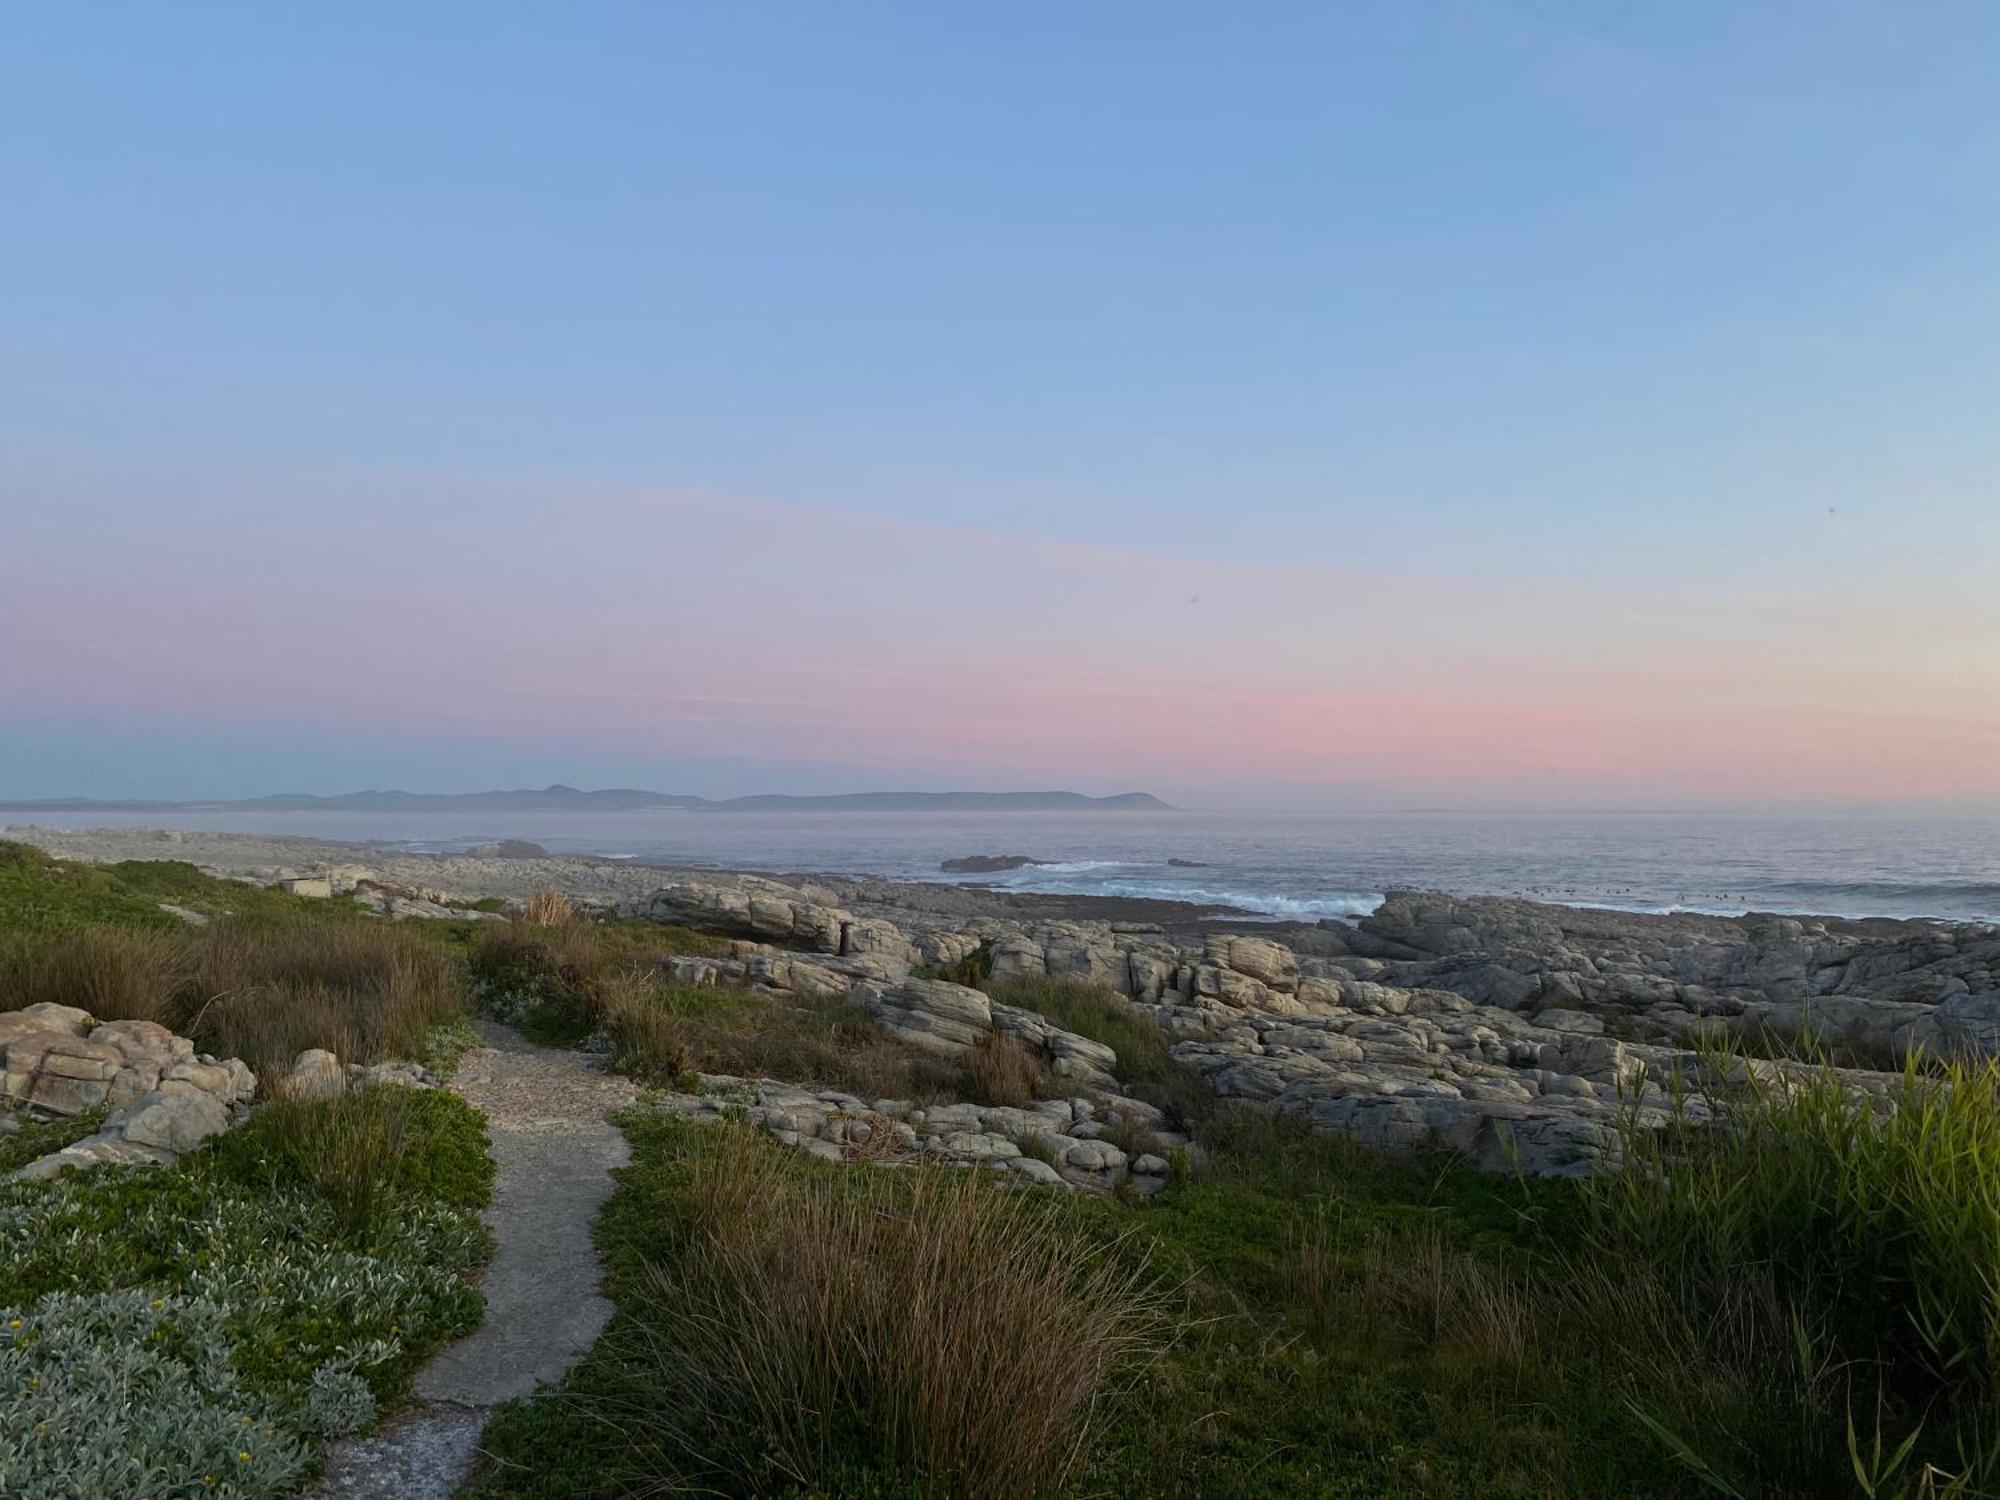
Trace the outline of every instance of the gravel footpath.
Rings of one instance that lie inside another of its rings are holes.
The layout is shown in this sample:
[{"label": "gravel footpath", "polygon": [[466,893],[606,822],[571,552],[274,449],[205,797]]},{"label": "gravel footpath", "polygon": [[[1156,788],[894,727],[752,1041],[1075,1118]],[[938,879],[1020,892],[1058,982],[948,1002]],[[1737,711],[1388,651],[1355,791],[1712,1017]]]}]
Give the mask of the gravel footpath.
[{"label": "gravel footpath", "polygon": [[314,1494],[329,1500],[444,1500],[468,1477],[478,1456],[478,1439],[493,1408],[558,1378],[590,1348],[613,1311],[599,1290],[600,1267],[589,1230],[612,1190],[611,1171],[628,1160],[627,1142],[609,1117],[635,1097],[630,1081],[600,1072],[583,1053],[532,1046],[509,1028],[481,1020],[482,1047],[466,1052],[450,1087],[487,1115],[498,1172],[487,1220],[496,1237],[496,1251],[484,1280],[486,1316],[478,1331],[443,1351],[415,1380],[416,1404],[372,1436],[340,1443],[328,1454],[327,1476]]}]

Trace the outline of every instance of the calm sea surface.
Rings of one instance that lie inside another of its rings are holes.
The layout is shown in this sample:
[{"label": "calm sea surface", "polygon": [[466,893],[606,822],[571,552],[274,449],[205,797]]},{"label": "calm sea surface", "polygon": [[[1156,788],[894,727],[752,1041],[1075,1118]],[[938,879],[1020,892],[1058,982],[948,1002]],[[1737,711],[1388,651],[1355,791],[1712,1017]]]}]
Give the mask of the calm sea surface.
[{"label": "calm sea surface", "polygon": [[[1204,813],[1027,814],[729,813],[391,814],[321,813],[60,814],[44,820],[65,827],[144,825],[401,844],[414,850],[451,851],[507,836],[535,841],[555,852],[619,856],[664,864],[960,880],[1025,890],[1176,898],[1298,917],[1363,914],[1393,885],[1654,911],[1679,909],[1732,914],[1748,910],[2000,920],[2000,816],[1756,816],[1713,814],[1462,814],[1229,815]],[[969,854],[1024,854],[1050,864],[986,878],[943,876],[940,861]]]}]

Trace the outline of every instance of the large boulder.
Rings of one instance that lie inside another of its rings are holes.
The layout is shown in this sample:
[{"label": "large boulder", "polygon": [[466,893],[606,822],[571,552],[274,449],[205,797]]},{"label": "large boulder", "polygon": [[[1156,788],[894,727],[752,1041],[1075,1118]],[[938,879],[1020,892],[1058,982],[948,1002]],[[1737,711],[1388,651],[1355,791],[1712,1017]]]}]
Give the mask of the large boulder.
[{"label": "large boulder", "polygon": [[228,1128],[228,1112],[216,1095],[187,1083],[168,1083],[106,1120],[106,1130],[118,1129],[127,1143],[182,1155]]},{"label": "large boulder", "polygon": [[644,904],[644,913],[656,920],[758,938],[788,946],[830,954],[842,953],[845,928],[853,919],[850,912],[804,900],[788,888],[774,882],[756,881],[737,886],[719,886],[696,882],[682,882],[662,887]]}]

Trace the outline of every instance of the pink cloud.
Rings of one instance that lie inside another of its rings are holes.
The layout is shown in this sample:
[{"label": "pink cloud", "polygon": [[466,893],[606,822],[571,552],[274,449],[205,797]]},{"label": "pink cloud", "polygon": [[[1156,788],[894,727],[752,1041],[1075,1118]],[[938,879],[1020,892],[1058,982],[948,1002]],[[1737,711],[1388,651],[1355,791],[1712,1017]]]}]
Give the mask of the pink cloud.
[{"label": "pink cloud", "polygon": [[2000,607],[1985,599],[1759,593],[1691,602],[1540,578],[1505,587],[1095,548],[703,495],[619,493],[441,511],[419,505],[394,524],[289,510],[209,519],[161,509],[113,530],[29,523],[0,567],[0,692],[40,721],[253,725],[305,732],[613,745],[638,754],[795,758],[932,780],[943,770],[1014,781],[1389,787],[1420,797],[1524,795],[1573,802],[1642,795],[1719,799],[2000,795]]}]

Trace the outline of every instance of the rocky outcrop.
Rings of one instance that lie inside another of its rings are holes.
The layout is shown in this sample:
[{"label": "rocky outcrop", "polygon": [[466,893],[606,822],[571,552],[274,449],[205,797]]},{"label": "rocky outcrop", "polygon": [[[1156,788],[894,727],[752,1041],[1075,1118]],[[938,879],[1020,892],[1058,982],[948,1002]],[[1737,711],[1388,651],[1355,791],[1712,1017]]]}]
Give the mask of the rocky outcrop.
[{"label": "rocky outcrop", "polygon": [[[1702,1066],[1691,1046],[1710,1028],[1812,1029],[1824,1039],[1880,1049],[1882,1055],[2000,1056],[2000,929],[1977,925],[1638,915],[1398,891],[1359,925],[1264,931],[1213,929],[1190,941],[1149,924],[966,918],[919,903],[906,910],[872,898],[855,910],[772,881],[739,888],[673,887],[653,900],[656,913],[765,937],[732,962],[756,983],[831,994],[842,982],[896,1036],[942,1051],[970,1047],[991,1030],[1014,1030],[1064,1072],[1101,1088],[1114,1061],[1085,1039],[1042,1031],[1048,1022],[959,985],[908,976],[907,963],[945,971],[976,957],[995,981],[1082,979],[1127,996],[1175,1039],[1174,1056],[1209,1079],[1218,1093],[1387,1147],[1437,1143],[1492,1167],[1558,1176],[1594,1170],[1615,1157],[1621,1111],[1645,1125],[1667,1119],[1666,1082]],[[1844,1074],[1859,1093],[1880,1092],[1881,1074]]]},{"label": "rocky outcrop", "polygon": [[41,1004],[0,1015],[0,1067],[4,1067],[4,1098],[12,1106],[53,1116],[79,1116],[109,1109],[102,1127],[93,1135],[27,1165],[18,1175],[43,1179],[72,1167],[109,1163],[169,1163],[227,1127],[256,1094],[257,1078],[239,1059],[221,1060],[195,1052],[192,1042],[149,1020],[123,1020],[97,1024],[87,1013],[71,1007]]},{"label": "rocky outcrop", "polygon": [[[702,1124],[733,1118],[765,1131],[780,1141],[829,1160],[960,1165],[998,1171],[1032,1182],[1102,1193],[1128,1189],[1149,1194],[1167,1183],[1170,1152],[1188,1147],[1187,1139],[1164,1129],[1158,1111],[1138,1100],[1102,1095],[1036,1101],[1020,1108],[954,1103],[922,1106],[895,1099],[868,1101],[837,1091],[817,1091],[773,1080],[702,1075],[700,1092],[663,1095],[656,1108]],[[1115,1135],[1141,1150],[1129,1151],[1106,1136]]]},{"label": "rocky outcrop", "polygon": [[[192,1042],[151,1021],[125,1020],[97,1024],[86,1012],[69,1007],[41,1004],[0,1015],[0,1066],[4,1066],[5,1094],[0,1120],[12,1109],[29,1114],[76,1117],[109,1110],[98,1132],[22,1167],[17,1176],[46,1179],[74,1167],[104,1164],[169,1164],[246,1116],[260,1087],[256,1075],[239,1059],[197,1054]],[[437,1086],[438,1079],[414,1063],[344,1064],[328,1050],[308,1049],[267,1090],[280,1098],[325,1099],[362,1085]]]},{"label": "rocky outcrop", "polygon": [[[1757,1015],[1764,1018],[1821,1014],[1847,1029],[1871,1012],[1851,1000],[1932,1007],[1957,997],[2000,994],[2000,930],[1988,924],[1942,924],[1759,916],[1724,918],[1580,910],[1519,901],[1398,891],[1352,932],[1339,965],[1373,961],[1388,981],[1445,988],[1506,1009],[1593,1008],[1633,1013],[1668,1028],[1684,1028],[1692,1017]],[[1889,1046],[1913,1013],[1885,1011],[1867,1028],[1872,1039]],[[1908,1040],[1930,1035],[1919,1027]]]}]

